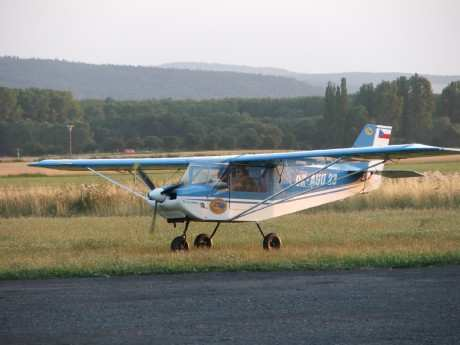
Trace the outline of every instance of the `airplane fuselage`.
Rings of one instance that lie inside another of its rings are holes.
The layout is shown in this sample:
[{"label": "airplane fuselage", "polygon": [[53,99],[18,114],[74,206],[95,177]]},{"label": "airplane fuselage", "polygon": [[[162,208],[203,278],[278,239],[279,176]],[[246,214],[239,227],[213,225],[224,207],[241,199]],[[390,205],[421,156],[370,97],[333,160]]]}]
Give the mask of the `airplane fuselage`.
[{"label": "airplane fuselage", "polygon": [[[188,219],[200,221],[215,221],[219,222],[240,221],[262,221],[343,199],[378,187],[382,177],[366,172],[347,170],[351,166],[356,169],[356,165],[344,164],[315,173],[324,167],[320,165],[314,164],[305,166],[245,167],[249,172],[248,176],[254,180],[243,187],[238,184],[238,175],[229,173],[224,182],[220,179],[212,183],[205,179],[193,183],[193,179],[176,188],[173,195],[168,197],[158,205],[159,214],[172,221],[176,219]],[[272,198],[270,196],[296,183],[298,184]],[[186,171],[185,176],[191,172]]]}]

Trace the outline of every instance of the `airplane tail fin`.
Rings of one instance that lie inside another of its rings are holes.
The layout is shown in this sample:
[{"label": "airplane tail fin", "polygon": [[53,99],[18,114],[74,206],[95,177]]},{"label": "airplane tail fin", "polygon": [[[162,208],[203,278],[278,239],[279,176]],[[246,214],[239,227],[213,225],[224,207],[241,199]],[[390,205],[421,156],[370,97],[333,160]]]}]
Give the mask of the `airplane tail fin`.
[{"label": "airplane tail fin", "polygon": [[375,146],[379,147],[388,145],[391,137],[392,126],[388,126],[371,124],[366,124],[361,131],[359,135],[355,141],[352,147],[358,147]]},{"label": "airplane tail fin", "polygon": [[[352,147],[364,147],[373,146],[380,147],[389,145],[389,143],[391,136],[392,127],[388,126],[371,124],[366,124],[361,131],[354,143]],[[365,176],[365,180],[364,187],[362,192],[369,192],[373,190],[378,189],[382,181],[382,176],[377,174],[384,171],[384,164],[371,167],[380,161],[376,160],[372,160],[367,163],[369,167],[368,171]]]}]

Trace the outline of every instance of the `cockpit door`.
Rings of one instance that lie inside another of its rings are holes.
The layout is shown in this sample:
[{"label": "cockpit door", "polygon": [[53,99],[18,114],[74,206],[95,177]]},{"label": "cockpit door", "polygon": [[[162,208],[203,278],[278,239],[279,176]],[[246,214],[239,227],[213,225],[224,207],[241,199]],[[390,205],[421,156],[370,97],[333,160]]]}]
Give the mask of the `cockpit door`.
[{"label": "cockpit door", "polygon": [[211,187],[207,197],[209,204],[209,209],[212,214],[216,216],[220,216],[224,218],[228,214],[230,207],[230,191],[229,187],[230,183],[229,166],[228,164],[219,164],[214,167],[214,172],[215,176],[212,183],[211,182]]}]

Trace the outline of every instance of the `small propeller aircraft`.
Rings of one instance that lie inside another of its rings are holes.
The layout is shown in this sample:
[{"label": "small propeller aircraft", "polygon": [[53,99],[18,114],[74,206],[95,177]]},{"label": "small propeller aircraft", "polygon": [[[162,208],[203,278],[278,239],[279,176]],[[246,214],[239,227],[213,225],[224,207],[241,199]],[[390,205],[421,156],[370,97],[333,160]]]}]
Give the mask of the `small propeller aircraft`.
[{"label": "small propeller aircraft", "polygon": [[[387,126],[368,124],[363,127],[352,148],[272,153],[198,157],[110,159],[76,159],[44,160],[30,164],[35,167],[72,170],[87,170],[143,199],[153,207],[153,214],[151,231],[154,232],[157,212],[170,223],[185,223],[183,233],[171,242],[171,251],[188,250],[187,232],[191,222],[213,222],[217,224],[211,234],[199,234],[194,241],[194,246],[209,248],[220,224],[224,222],[254,222],[263,238],[263,249],[279,249],[282,243],[280,237],[275,233],[264,233],[259,223],[268,219],[285,215],[374,190],[380,186],[382,177],[395,178],[416,177],[424,175],[411,171],[383,171],[384,164],[389,161],[415,157],[460,154],[460,149],[438,147],[419,144],[389,145],[392,127]],[[179,183],[157,187],[145,171],[159,169],[186,169]],[[130,171],[145,184],[149,190],[146,194],[139,192],[102,173],[101,171]]]}]

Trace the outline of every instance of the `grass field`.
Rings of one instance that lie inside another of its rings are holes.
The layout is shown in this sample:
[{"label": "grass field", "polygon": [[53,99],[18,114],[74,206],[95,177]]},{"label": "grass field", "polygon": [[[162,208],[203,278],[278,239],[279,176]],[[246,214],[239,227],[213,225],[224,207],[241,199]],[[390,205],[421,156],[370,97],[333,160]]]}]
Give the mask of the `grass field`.
[{"label": "grass field", "polygon": [[[211,250],[200,250],[192,248],[188,253],[170,253],[169,246],[171,239],[180,233],[181,229],[176,229],[162,221],[153,239],[147,233],[150,219],[146,217],[109,217],[41,218],[16,218],[0,220],[0,279],[111,275],[174,272],[257,270],[347,269],[361,267],[397,267],[460,263],[460,235],[458,210],[387,210],[352,212],[344,214],[324,211],[318,212],[311,211],[275,219],[264,224],[266,233],[275,231],[283,237],[284,247],[281,251],[267,252],[261,249],[261,238],[254,224],[223,224],[214,239],[215,245]],[[189,239],[201,232],[210,232],[213,225],[192,223]]]}]

